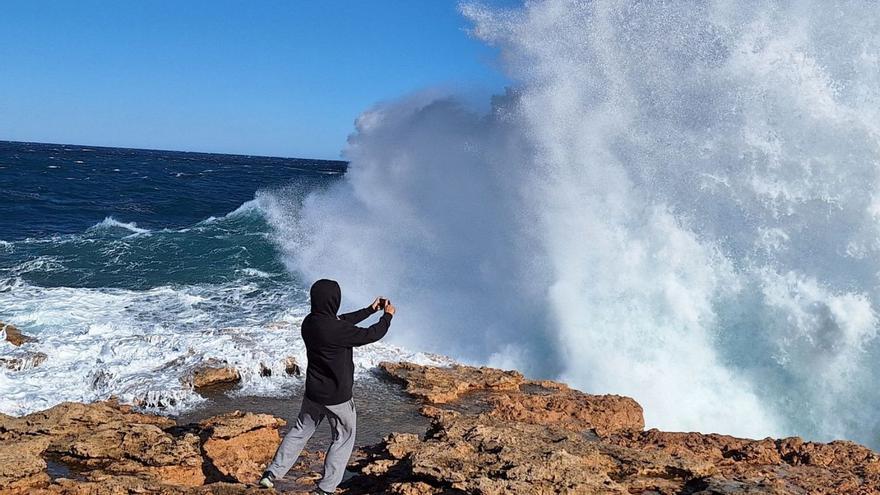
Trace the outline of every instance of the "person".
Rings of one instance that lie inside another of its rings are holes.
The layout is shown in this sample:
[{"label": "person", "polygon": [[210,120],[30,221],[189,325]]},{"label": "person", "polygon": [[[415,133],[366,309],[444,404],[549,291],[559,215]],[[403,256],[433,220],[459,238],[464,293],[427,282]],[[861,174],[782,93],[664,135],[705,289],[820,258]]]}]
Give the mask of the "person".
[{"label": "person", "polygon": [[[301,333],[306,347],[308,360],[304,395],[299,413],[293,428],[287,433],[259,482],[261,487],[272,488],[275,480],[284,476],[297,460],[306,443],[323,420],[327,419],[332,431],[332,441],[326,453],[323,476],[318,483],[315,494],[333,493],[342,479],[354,446],[356,429],[356,411],[352,396],[354,367],[353,348],[378,341],[387,333],[396,308],[384,297],[377,297],[372,304],[362,309],[337,316],[341,300],[341,290],[337,281],[322,279],[314,283],[310,288],[311,311],[302,322]],[[378,322],[365,329],[355,326],[380,309],[385,310]]]}]

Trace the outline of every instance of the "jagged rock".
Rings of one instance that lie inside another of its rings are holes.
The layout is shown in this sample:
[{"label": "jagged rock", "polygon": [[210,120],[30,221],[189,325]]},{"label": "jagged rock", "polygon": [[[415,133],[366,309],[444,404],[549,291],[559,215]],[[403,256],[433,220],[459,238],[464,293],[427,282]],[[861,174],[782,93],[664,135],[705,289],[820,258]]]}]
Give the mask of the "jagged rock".
[{"label": "jagged rock", "polygon": [[658,453],[647,453],[594,441],[578,432],[558,427],[504,420],[486,414],[474,415],[433,408],[425,408],[424,413],[434,416],[432,426],[424,441],[415,435],[390,435],[379,450],[359,465],[362,477],[353,481],[356,493],[441,493],[444,489],[451,492],[496,494],[513,493],[594,493],[629,494],[631,485],[636,482],[646,493],[667,493],[668,487],[679,486],[714,473],[713,465],[693,457],[679,457]]},{"label": "jagged rock", "polygon": [[296,376],[300,376],[301,372],[300,366],[298,364],[295,358],[289,355],[284,362],[285,371],[287,375]]},{"label": "jagged rock", "polygon": [[204,453],[220,473],[236,481],[247,483],[254,482],[265,469],[281,441],[279,430],[286,422],[271,415],[236,412],[213,417],[199,424],[209,435],[203,446]]},{"label": "jagged rock", "polygon": [[240,375],[237,369],[229,366],[221,366],[207,365],[194,370],[192,377],[192,384],[195,389],[216,385],[239,382]]},{"label": "jagged rock", "polygon": [[490,414],[503,419],[538,424],[559,426],[578,431],[591,429],[601,436],[624,430],[642,430],[644,426],[643,412],[641,406],[634,400],[628,397],[613,395],[591,395],[566,388],[547,388],[548,392],[535,395],[522,393],[510,394],[499,394],[488,399],[491,409]]},{"label": "jagged rock", "polygon": [[732,495],[737,494],[863,495],[880,493],[880,455],[853,442],[812,443],[797,438],[752,440],[712,434],[643,431],[642,408],[629,397],[588,395],[558,383],[520,380],[515,388],[508,380],[496,381],[502,371],[461,367],[435,368],[406,364],[387,364],[382,368],[406,385],[408,391],[433,403],[449,403],[446,407],[424,406],[420,412],[433,420],[426,437],[394,434],[368,452],[355,466],[360,475],[351,480],[349,493],[397,493],[426,494],[449,493],[568,493]]},{"label": "jagged rock", "polygon": [[502,419],[536,424],[561,426],[578,431],[591,429],[601,436],[623,430],[642,430],[644,426],[643,412],[641,406],[631,398],[613,395],[589,395],[555,382],[547,381],[527,381],[519,372],[457,365],[449,367],[420,366],[409,363],[383,363],[379,366],[396,379],[403,382],[408,392],[435,404],[448,403],[470,392],[492,392],[482,398],[483,406],[489,410],[490,414]]},{"label": "jagged rock", "polygon": [[272,374],[272,369],[267,366],[263,363],[261,361],[260,365],[260,369],[259,373],[261,377],[270,377]]},{"label": "jagged rock", "polygon": [[[650,452],[660,452],[676,455],[690,455],[697,456],[716,466],[721,476],[712,482],[717,486],[723,485],[722,481],[731,482],[731,486],[757,480],[767,486],[775,486],[783,493],[838,494],[880,493],[880,454],[852,442],[837,441],[826,444],[804,441],[797,437],[778,439],[751,440],[715,434],[664,432],[653,429],[642,432],[628,432],[608,438],[608,442]],[[744,491],[718,491],[718,493],[747,493]]]},{"label": "jagged rock", "polygon": [[378,366],[385,372],[404,383],[406,392],[435,404],[447,403],[456,399],[468,392],[478,390],[517,390],[524,381],[523,375],[515,371],[506,371],[485,367],[477,368],[468,366],[456,365],[449,367],[422,366],[410,363],[399,363],[383,362]]},{"label": "jagged rock", "polygon": [[[386,367],[424,400],[447,405],[424,405],[420,411],[432,421],[425,436],[390,433],[381,444],[361,450],[349,468],[359,474],[343,484],[344,494],[400,494],[404,495],[537,493],[675,495],[793,494],[806,495],[863,495],[880,493],[880,455],[852,442],[813,443],[796,438],[752,440],[712,434],[642,431],[641,407],[626,397],[589,395],[553,382],[528,381],[516,373],[465,367],[433,368],[404,364]],[[90,495],[140,493],[161,495],[266,493],[239,483],[218,483],[222,481],[254,482],[276,449],[283,420],[268,415],[236,412],[213,417],[195,425],[178,426],[169,418],[137,413],[114,402],[62,405],[20,418],[0,414],[0,493]],[[283,482],[296,484],[292,491],[311,488],[321,464],[321,453],[306,453]],[[77,467],[75,479],[48,479],[47,458]]]},{"label": "jagged rock", "polygon": [[117,495],[143,494],[172,495],[263,495],[271,493],[256,487],[239,484],[217,482],[198,487],[187,487],[161,484],[157,482],[132,476],[116,475],[105,475],[92,476],[87,480],[58,479],[44,489],[29,489],[17,492],[8,492],[12,495]]},{"label": "jagged rock", "polygon": [[48,446],[49,440],[45,438],[36,438],[32,439],[25,439],[13,442],[0,442],[0,488],[6,487],[11,490],[48,484],[49,477],[45,471],[47,465],[41,455]]},{"label": "jagged rock", "polygon": [[[210,418],[197,425],[178,426],[169,418],[133,412],[130,407],[110,401],[91,404],[64,403],[44,411],[18,418],[0,414],[0,494],[86,494],[90,495],[139,493],[148,494],[226,494],[267,493],[238,483],[218,483],[217,477],[206,479],[205,473],[218,473],[231,480],[254,481],[271,457],[280,442],[278,430],[286,422],[270,415],[234,412]],[[50,479],[46,470],[46,456],[75,470],[78,479]],[[306,466],[297,466],[292,475],[320,467],[313,462]],[[321,458],[308,453],[305,457]]]},{"label": "jagged rock", "polygon": [[0,356],[0,366],[4,367],[12,371],[19,371],[36,367],[43,363],[48,357],[45,353],[39,352],[25,352],[20,354],[7,356]]},{"label": "jagged rock", "polygon": [[154,480],[159,483],[194,486],[201,485],[204,481],[198,436],[190,434],[175,437],[162,429],[174,425],[173,421],[167,418],[131,412],[131,408],[111,401],[91,404],[64,403],[44,411],[18,418],[6,416],[0,417],[0,452],[12,449],[29,441],[42,442],[38,453],[44,452],[97,473],[123,474]]},{"label": "jagged rock", "polygon": [[189,486],[200,486],[205,480],[202,470],[202,458],[199,451],[199,439],[196,435],[190,434],[174,437],[156,426],[149,424],[133,424],[123,428],[102,426],[89,435],[84,435],[73,442],[68,450],[56,453],[63,454],[68,462],[82,464],[111,473],[135,475],[153,479],[166,484]]},{"label": "jagged rock", "polygon": [[36,342],[35,338],[22,334],[20,330],[13,325],[0,322],[0,331],[5,332],[5,340],[17,347],[29,342]]},{"label": "jagged rock", "polygon": [[123,429],[132,424],[146,424],[165,428],[175,425],[174,421],[164,417],[133,412],[130,406],[121,405],[113,401],[107,401],[89,404],[73,403],[63,403],[46,410],[18,418],[8,416],[0,417],[0,440],[26,435],[33,436],[45,436],[51,440],[50,450],[61,451],[67,450],[75,440],[101,427]]}]

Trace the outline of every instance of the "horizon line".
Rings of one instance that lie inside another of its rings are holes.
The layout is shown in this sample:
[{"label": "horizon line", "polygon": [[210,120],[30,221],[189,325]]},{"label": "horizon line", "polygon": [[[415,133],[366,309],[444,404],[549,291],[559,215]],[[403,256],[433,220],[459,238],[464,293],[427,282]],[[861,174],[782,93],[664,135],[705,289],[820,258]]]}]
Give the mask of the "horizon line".
[{"label": "horizon line", "polygon": [[340,159],[311,158],[287,156],[279,156],[255,154],[230,153],[226,152],[195,151],[187,150],[177,150],[154,148],[131,147],[68,143],[61,143],[34,141],[23,141],[0,139],[0,143],[26,144],[47,145],[71,147],[77,147],[89,149],[93,148],[114,149],[141,151],[183,153],[207,155],[217,155],[243,157],[286,159],[309,160],[325,162],[337,162],[349,164],[349,161]]}]

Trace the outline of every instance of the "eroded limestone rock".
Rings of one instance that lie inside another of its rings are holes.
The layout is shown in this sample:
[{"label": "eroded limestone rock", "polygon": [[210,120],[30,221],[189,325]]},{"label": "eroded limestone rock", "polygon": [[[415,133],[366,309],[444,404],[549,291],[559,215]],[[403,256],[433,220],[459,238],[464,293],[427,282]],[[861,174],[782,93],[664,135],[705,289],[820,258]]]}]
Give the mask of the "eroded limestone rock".
[{"label": "eroded limestone rock", "polygon": [[37,339],[24,334],[16,327],[10,324],[0,322],[0,331],[4,332],[6,341],[17,347],[29,342],[35,342]]},{"label": "eroded limestone rock", "polygon": [[690,494],[695,495],[772,494],[838,495],[880,493],[880,455],[853,442],[814,443],[795,438],[753,440],[713,434],[643,431],[642,408],[630,398],[610,395],[588,395],[554,382],[533,382],[495,370],[460,367],[435,368],[393,363],[382,368],[405,385],[409,392],[441,406],[424,406],[421,413],[433,419],[427,436],[392,434],[358,461],[359,476],[351,481],[351,493],[405,493],[410,494],[477,493],[483,494],[530,493]]},{"label": "eroded limestone rock", "polygon": [[191,379],[193,387],[197,389],[205,387],[239,382],[240,378],[240,374],[237,369],[230,366],[217,364],[218,365],[210,364],[198,368],[194,371]]},{"label": "eroded limestone rock", "polygon": [[219,472],[233,480],[244,483],[253,483],[265,469],[281,441],[279,430],[285,424],[284,420],[270,415],[234,412],[214,417],[200,423],[200,425],[209,436],[203,446],[205,455]]},{"label": "eroded limestone rock", "polygon": [[[201,491],[209,480],[205,476],[206,461],[231,478],[252,482],[266,464],[280,441],[278,429],[285,421],[271,416],[237,412],[211,418],[198,425],[179,427],[169,418],[133,412],[130,408],[111,401],[91,404],[64,403],[41,412],[18,418],[0,415],[0,493],[84,493],[93,494],[118,493],[249,493],[246,486],[234,484],[208,485],[218,490]],[[82,480],[50,480],[46,472],[47,455],[77,469]]]},{"label": "eroded limestone rock", "polygon": [[379,365],[385,372],[404,383],[407,392],[434,404],[441,404],[451,402],[466,393],[477,390],[517,390],[524,381],[524,377],[517,371],[507,371],[484,367],[478,368],[459,365],[444,367],[422,366],[410,363],[396,363],[384,362]]},{"label": "eroded limestone rock", "polygon": [[[426,436],[390,433],[381,444],[363,449],[349,467],[359,474],[343,484],[342,493],[419,495],[536,493],[677,495],[790,494],[817,495],[863,495],[880,493],[880,458],[876,452],[851,442],[814,443],[795,438],[752,440],[723,435],[642,430],[641,408],[630,398],[608,395],[589,395],[553,382],[532,382],[513,372],[460,366],[439,368],[403,364],[382,366],[426,402],[420,411],[432,421]],[[67,403],[19,419],[0,414],[0,494],[230,494],[265,493],[245,484],[256,480],[279,443],[282,420],[268,415],[236,412],[215,416],[196,425],[178,425],[168,418],[138,413],[113,401],[87,405]],[[321,454],[307,453],[284,480],[298,485],[293,491],[311,488],[321,466]],[[49,459],[77,466],[76,479],[50,479],[46,468]]]}]

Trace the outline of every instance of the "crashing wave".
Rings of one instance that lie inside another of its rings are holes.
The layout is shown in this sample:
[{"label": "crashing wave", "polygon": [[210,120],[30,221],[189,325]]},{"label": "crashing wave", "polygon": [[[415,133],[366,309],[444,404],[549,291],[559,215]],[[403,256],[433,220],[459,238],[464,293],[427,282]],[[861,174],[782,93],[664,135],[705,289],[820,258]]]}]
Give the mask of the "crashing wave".
[{"label": "crashing wave", "polygon": [[416,96],[376,107],[360,117],[346,153],[351,162],[344,181],[304,199],[276,193],[265,201],[289,266],[306,278],[329,275],[357,291],[361,281],[372,280],[402,308],[393,342],[564,380],[583,390],[631,395],[645,406],[647,424],[665,429],[719,431],[749,436],[799,434],[818,439],[848,438],[875,445],[880,429],[873,411],[880,405],[877,329],[880,212],[880,6],[859,4],[736,2],[700,3],[549,0],[510,10],[464,5],[475,35],[498,49],[514,88],[495,98],[487,115],[451,98]]}]

